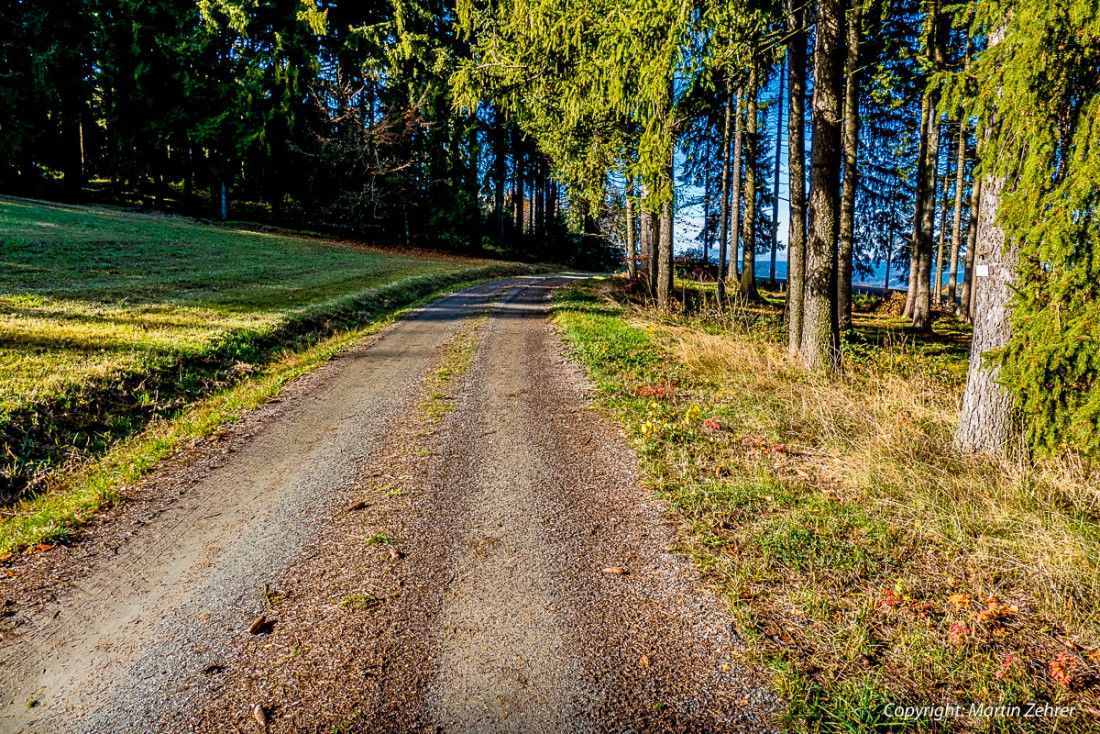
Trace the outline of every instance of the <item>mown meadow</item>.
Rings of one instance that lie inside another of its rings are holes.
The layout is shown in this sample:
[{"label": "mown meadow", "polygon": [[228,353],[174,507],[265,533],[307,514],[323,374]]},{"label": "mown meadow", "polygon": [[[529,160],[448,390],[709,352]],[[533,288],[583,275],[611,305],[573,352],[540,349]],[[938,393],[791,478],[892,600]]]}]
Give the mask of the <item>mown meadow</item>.
[{"label": "mown meadow", "polygon": [[[467,281],[518,271],[513,265],[420,252],[388,251],[285,233],[203,223],[186,218],[0,198],[0,439],[5,444],[0,466],[0,500],[41,503],[72,470],[86,465],[158,420],[172,420],[201,400],[247,380],[257,381],[265,368],[340,333],[350,333],[397,309]],[[91,498],[63,518],[49,516],[46,531],[10,530],[27,513],[18,506],[5,512],[8,530],[0,530],[0,553],[63,537],[78,515],[102,505],[102,498]]]}]

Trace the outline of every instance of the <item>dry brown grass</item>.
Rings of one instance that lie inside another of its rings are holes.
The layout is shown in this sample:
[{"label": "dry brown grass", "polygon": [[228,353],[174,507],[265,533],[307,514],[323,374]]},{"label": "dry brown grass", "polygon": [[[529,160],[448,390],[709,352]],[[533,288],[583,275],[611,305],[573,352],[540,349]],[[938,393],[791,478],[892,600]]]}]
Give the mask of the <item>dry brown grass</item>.
[{"label": "dry brown grass", "polygon": [[[965,369],[965,332],[946,320],[937,336],[927,341],[897,331],[888,315],[861,317],[847,354],[849,369],[840,380],[807,373],[787,360],[775,307],[767,313],[682,313],[670,318],[622,302],[610,286],[564,301],[558,318],[599,385],[607,407],[618,415],[637,442],[646,476],[683,521],[683,544],[729,600],[738,629],[753,642],[754,656],[775,670],[777,686],[791,704],[791,728],[807,731],[851,731],[933,727],[930,722],[899,722],[884,715],[885,703],[1014,703],[1038,700],[1078,706],[1076,717],[1054,720],[958,719],[950,729],[1093,731],[1100,723],[1100,485],[1094,469],[1077,456],[1031,462],[960,456],[950,450]],[[672,385],[672,398],[651,399],[647,385]],[[682,422],[692,404],[702,407],[697,423]],[[659,356],[646,362],[637,356],[651,349]]]},{"label": "dry brown grass", "polygon": [[1084,460],[1073,456],[1039,462],[959,456],[951,448],[951,437],[958,419],[959,391],[936,380],[852,371],[838,381],[808,373],[789,362],[781,344],[735,332],[716,334],[683,326],[661,326],[655,332],[659,343],[692,375],[703,375],[716,387],[715,396],[722,402],[752,396],[750,428],[771,435],[803,452],[819,477],[852,500],[875,505],[879,511],[910,527],[919,540],[955,546],[971,566],[981,570],[991,594],[1001,585],[996,579],[1022,579],[1067,618],[1095,632],[1100,624],[1100,531],[1080,525],[1100,516],[1100,486]]}]

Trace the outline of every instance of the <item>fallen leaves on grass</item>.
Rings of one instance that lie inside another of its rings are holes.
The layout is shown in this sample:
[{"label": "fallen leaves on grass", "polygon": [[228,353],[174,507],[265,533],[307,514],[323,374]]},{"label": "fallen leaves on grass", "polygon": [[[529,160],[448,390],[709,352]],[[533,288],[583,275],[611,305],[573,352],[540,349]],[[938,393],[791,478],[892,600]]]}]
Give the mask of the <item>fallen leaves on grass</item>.
[{"label": "fallen leaves on grass", "polygon": [[971,635],[973,631],[971,627],[955,624],[951,624],[949,629],[948,638],[949,642],[954,645],[960,645],[966,642],[967,637]]},{"label": "fallen leaves on grass", "polygon": [[1007,654],[1001,666],[994,676],[998,680],[1004,677],[1010,670],[1015,660],[1014,656],[1010,654]]},{"label": "fallen leaves on grass", "polygon": [[669,400],[675,397],[675,391],[672,387],[665,385],[639,385],[634,390],[635,394],[641,397],[660,400]]},{"label": "fallen leaves on grass", "polygon": [[1052,660],[1048,662],[1048,670],[1052,679],[1060,686],[1064,688],[1070,688],[1078,679],[1078,669],[1081,665],[1079,660],[1075,657],[1065,652],[1060,652]]},{"label": "fallen leaves on grass", "polygon": [[998,621],[1009,617],[1019,611],[1018,606],[1001,604],[996,598],[991,598],[986,601],[987,606],[985,610],[977,613],[978,618],[984,622]]},{"label": "fallen leaves on grass", "polygon": [[970,609],[972,600],[969,595],[956,593],[948,597],[948,602],[954,605],[955,611],[968,610]]}]

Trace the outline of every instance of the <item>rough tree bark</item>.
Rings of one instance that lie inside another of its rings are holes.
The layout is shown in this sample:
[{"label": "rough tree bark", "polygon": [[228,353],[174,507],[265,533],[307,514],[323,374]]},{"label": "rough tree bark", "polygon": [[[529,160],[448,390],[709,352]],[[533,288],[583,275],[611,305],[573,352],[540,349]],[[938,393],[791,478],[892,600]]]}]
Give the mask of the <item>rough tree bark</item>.
[{"label": "rough tree bark", "polygon": [[659,221],[657,294],[657,304],[659,309],[666,310],[670,309],[673,280],[672,257],[673,235],[672,202],[666,201],[661,206]]},{"label": "rough tree bark", "polygon": [[742,222],[742,267],[740,279],[740,290],[745,297],[754,298],[758,296],[755,277],[756,209],[756,141],[758,129],[757,119],[758,72],[754,62],[750,70],[746,101],[746,130],[744,144],[746,157],[744,191],[744,216]]},{"label": "rough tree bark", "polygon": [[801,352],[804,294],[805,216],[804,105],[806,75],[806,35],[804,23],[804,6],[800,0],[787,0],[788,54],[788,143],[789,203],[787,302],[788,354],[791,359],[798,357]]},{"label": "rough tree bark", "polygon": [[648,243],[647,258],[647,284],[651,297],[657,299],[659,262],[659,243],[660,225],[657,213],[645,210],[642,217],[642,224],[645,229]]},{"label": "rough tree bark", "polygon": [[[1005,347],[1011,336],[1011,317],[1010,302],[1014,289],[1015,272],[1019,254],[1016,243],[1008,241],[998,223],[998,216],[1005,180],[1002,176],[989,175],[981,185],[981,193],[973,198],[978,201],[977,214],[972,220],[976,235],[972,300],[974,323],[966,387],[964,391],[961,413],[953,444],[961,452],[1003,455],[1010,449],[1017,434],[1013,421],[1013,399],[1009,391],[997,382],[999,367],[984,358],[988,351]],[[1003,25],[990,34],[987,45],[990,49],[1003,40],[1007,28]]]},{"label": "rough tree bark", "polygon": [[[730,156],[732,117],[734,117],[734,108],[739,109],[740,101],[740,95],[735,96],[729,87],[724,117],[723,132],[721,153],[723,163],[721,187],[721,220],[718,250],[717,290],[719,305],[725,302],[725,291],[726,261],[728,252],[729,230],[731,161]],[[731,86],[727,80],[727,87]]]},{"label": "rough tree bark", "polygon": [[805,293],[801,357],[806,368],[834,372],[840,370],[839,330],[836,315],[836,271],[841,155],[840,102],[843,91],[843,70],[845,58],[844,31],[844,9],[841,0],[818,0],[812,111],[813,135],[808,241],[806,251]]},{"label": "rough tree bark", "polygon": [[840,210],[838,267],[837,274],[837,317],[841,331],[845,331],[851,327],[851,306],[855,199],[858,185],[859,88],[859,51],[861,36],[861,12],[863,0],[851,0],[848,18],[847,49],[847,74],[845,94],[843,189]]},{"label": "rough tree bark", "polygon": [[983,358],[988,351],[1005,347],[1011,335],[1009,302],[1013,291],[1012,285],[1018,252],[1012,242],[1006,243],[1004,233],[996,222],[1004,182],[1002,178],[990,177],[984,181],[977,220],[977,237],[973,286],[974,324],[967,380],[958,427],[954,439],[956,450],[969,453],[1005,454],[1013,435],[1011,393],[997,382],[999,367]]}]

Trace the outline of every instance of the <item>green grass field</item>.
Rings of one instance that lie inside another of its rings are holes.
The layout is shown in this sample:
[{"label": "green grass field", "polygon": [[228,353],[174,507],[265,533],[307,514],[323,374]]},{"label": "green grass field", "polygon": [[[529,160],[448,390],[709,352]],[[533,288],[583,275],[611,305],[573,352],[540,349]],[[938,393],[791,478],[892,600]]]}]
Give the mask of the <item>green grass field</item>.
[{"label": "green grass field", "polygon": [[351,326],[458,282],[494,274],[488,261],[371,250],[309,238],[205,224],[182,218],[0,198],[0,438],[5,444],[0,466],[0,498],[37,483],[57,467],[97,454],[157,417],[166,416],[274,358],[285,348],[326,335],[336,326]]}]

